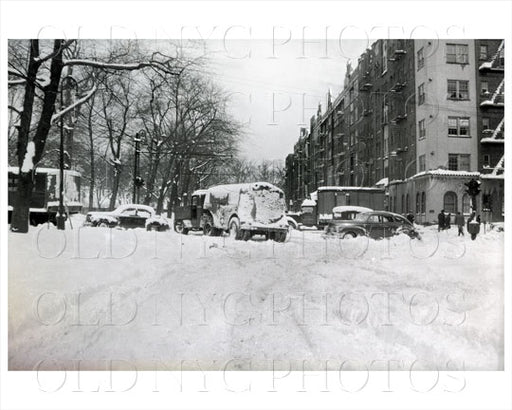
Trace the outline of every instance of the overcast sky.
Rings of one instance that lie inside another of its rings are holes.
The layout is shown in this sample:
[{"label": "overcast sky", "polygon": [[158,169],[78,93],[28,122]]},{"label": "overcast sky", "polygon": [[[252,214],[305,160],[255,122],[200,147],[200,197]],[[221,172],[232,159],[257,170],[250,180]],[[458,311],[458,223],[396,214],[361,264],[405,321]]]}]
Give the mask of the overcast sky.
[{"label": "overcast sky", "polygon": [[369,45],[366,40],[345,40],[340,44],[336,39],[328,42],[320,40],[316,43],[306,43],[296,40],[283,45],[277,43],[284,40],[276,40],[276,45],[270,40],[232,40],[225,45],[220,41],[207,41],[209,60],[206,69],[214,81],[226,90],[233,93],[230,110],[235,119],[244,123],[244,133],[241,148],[242,155],[250,159],[283,159],[292,151],[299,134],[300,127],[309,127],[309,118],[315,114],[319,101],[325,109],[328,90],[331,89],[334,97],[341,91],[347,63],[349,59],[353,66],[357,65],[357,58]]}]

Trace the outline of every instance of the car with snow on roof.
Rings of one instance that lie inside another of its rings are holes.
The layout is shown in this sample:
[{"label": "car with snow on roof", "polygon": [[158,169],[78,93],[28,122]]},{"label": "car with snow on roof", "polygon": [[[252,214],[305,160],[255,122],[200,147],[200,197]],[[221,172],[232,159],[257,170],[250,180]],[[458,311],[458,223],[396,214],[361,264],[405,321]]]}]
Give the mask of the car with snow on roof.
[{"label": "car with snow on roof", "polygon": [[395,213],[384,211],[373,211],[371,212],[362,212],[357,214],[353,220],[340,220],[336,222],[332,222],[326,229],[326,234],[336,236],[342,239],[353,238],[360,236],[366,236],[375,239],[389,238],[389,237],[400,234],[405,234],[412,238],[421,238],[414,225],[401,215]]},{"label": "car with snow on roof", "polygon": [[253,182],[255,183],[232,184],[214,186],[207,189],[196,191],[192,193],[189,206],[185,204],[174,208],[174,228],[178,233],[186,234],[190,231],[197,231],[202,230],[206,236],[218,236],[226,232],[236,240],[248,240],[255,235],[264,235],[266,239],[270,239],[279,242],[285,242],[288,231],[288,224],[285,212],[286,208],[284,194],[282,190],[267,182]]},{"label": "car with snow on roof", "polygon": [[124,204],[112,211],[94,211],[88,212],[85,219],[84,226],[101,227],[105,227],[112,228],[116,227],[128,229],[137,228],[144,228],[148,230],[165,231],[170,229],[170,224],[165,217],[157,215],[154,209],[150,206],[138,204]]}]

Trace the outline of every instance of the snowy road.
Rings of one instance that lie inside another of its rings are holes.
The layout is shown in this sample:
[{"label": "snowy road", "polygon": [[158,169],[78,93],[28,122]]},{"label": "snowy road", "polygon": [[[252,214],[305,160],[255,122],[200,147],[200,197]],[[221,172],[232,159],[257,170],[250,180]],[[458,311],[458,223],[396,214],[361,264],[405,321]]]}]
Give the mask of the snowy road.
[{"label": "snowy road", "polygon": [[197,235],[179,236],[173,232],[162,233],[91,228],[77,229],[78,219],[74,229],[62,232],[44,227],[33,228],[27,235],[9,233],[9,369],[104,369],[106,361],[115,359],[117,368],[232,369],[316,369],[331,368],[384,369],[392,360],[396,369],[420,368],[497,370],[503,368],[503,232],[491,231],[473,241],[467,237],[457,238],[455,229],[438,234],[434,229],[425,228],[422,242],[411,241],[406,236],[377,241],[360,238],[346,241],[326,240],[317,232],[294,232],[290,240],[283,244],[258,240],[240,242],[225,238],[207,238]]}]

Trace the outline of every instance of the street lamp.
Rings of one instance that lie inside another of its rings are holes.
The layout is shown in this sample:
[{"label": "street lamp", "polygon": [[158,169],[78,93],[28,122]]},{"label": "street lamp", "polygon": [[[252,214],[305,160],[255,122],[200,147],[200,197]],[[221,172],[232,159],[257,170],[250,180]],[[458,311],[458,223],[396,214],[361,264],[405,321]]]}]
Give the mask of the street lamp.
[{"label": "street lamp", "polygon": [[[60,134],[59,157],[59,200],[57,216],[56,217],[57,229],[61,230],[65,230],[65,224],[66,216],[65,218],[64,197],[64,172],[65,164],[64,133],[64,119],[65,115],[61,115],[60,122]],[[70,74],[62,79],[61,87],[60,92],[60,97],[61,109],[64,109],[64,102],[63,93],[64,87],[66,82],[72,81],[76,87],[79,86],[77,82]]]},{"label": "street lamp", "polygon": [[141,130],[134,136],[135,148],[134,170],[133,191],[133,198],[132,203],[139,203],[139,188],[144,184],[144,180],[138,175],[139,171],[140,155],[141,150],[140,149],[140,143],[144,140],[146,135],[145,130]]}]

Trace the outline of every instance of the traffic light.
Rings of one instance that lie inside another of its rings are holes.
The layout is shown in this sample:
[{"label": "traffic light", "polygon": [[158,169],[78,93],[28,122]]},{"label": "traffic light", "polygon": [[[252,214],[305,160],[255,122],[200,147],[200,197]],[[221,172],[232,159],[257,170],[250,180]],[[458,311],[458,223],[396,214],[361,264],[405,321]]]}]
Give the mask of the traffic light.
[{"label": "traffic light", "polygon": [[135,179],[135,185],[136,187],[140,187],[144,186],[145,182],[144,179],[139,176],[138,175]]},{"label": "traffic light", "polygon": [[467,187],[466,191],[469,195],[474,197],[480,193],[480,182],[474,179],[472,179],[468,182],[464,183],[466,186]]}]

